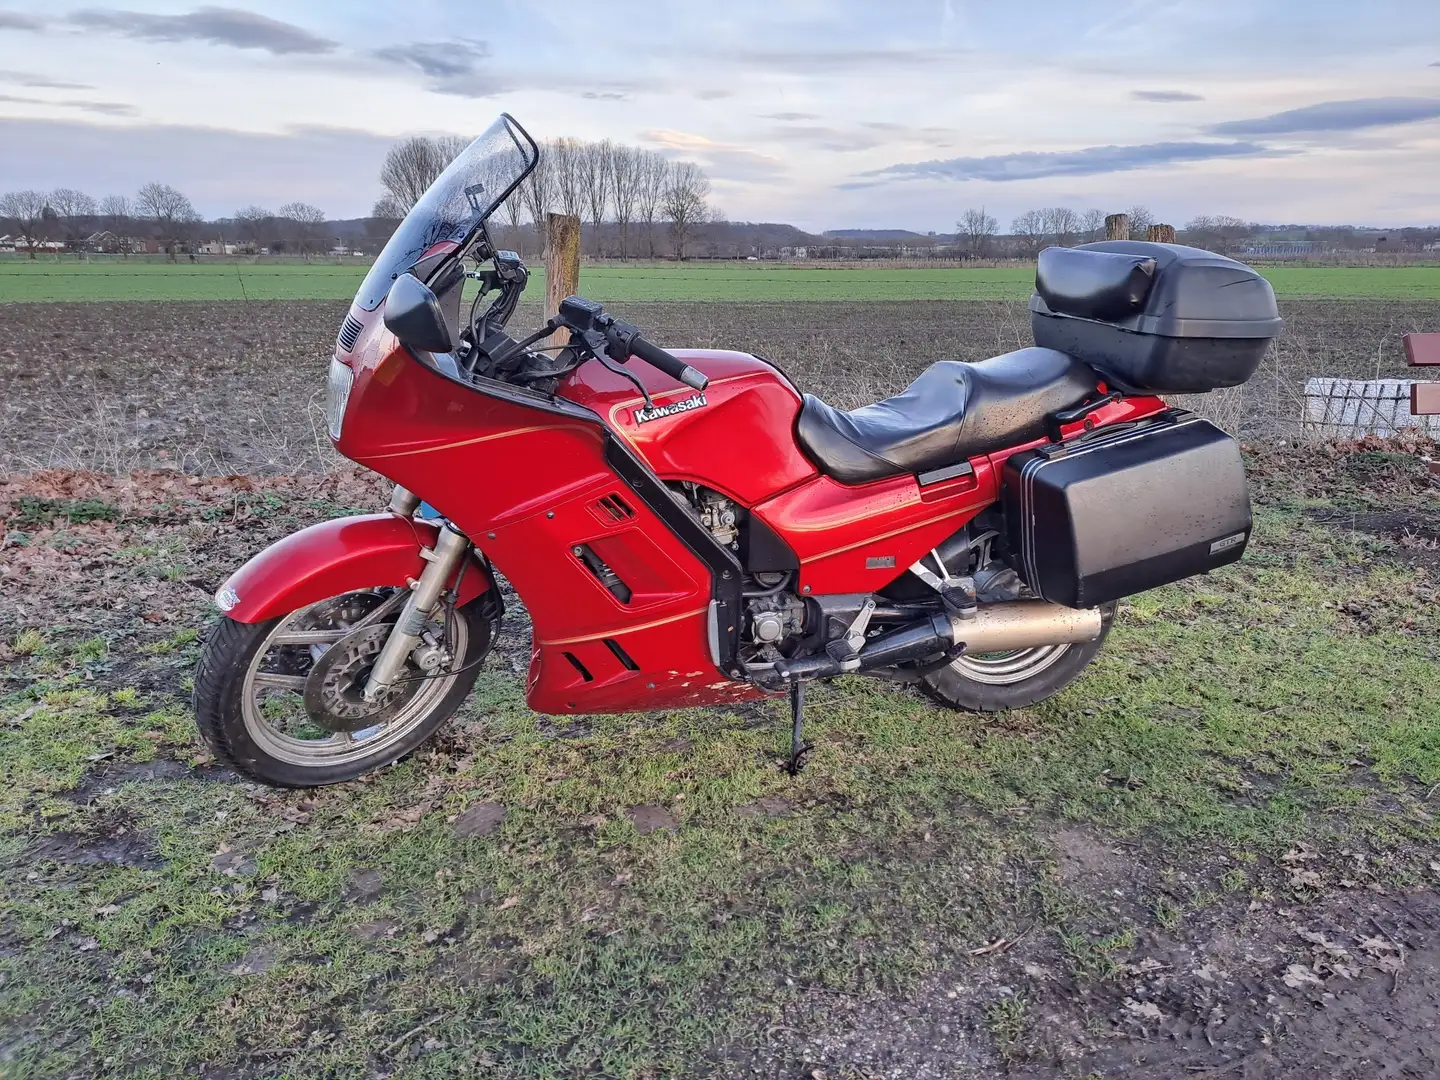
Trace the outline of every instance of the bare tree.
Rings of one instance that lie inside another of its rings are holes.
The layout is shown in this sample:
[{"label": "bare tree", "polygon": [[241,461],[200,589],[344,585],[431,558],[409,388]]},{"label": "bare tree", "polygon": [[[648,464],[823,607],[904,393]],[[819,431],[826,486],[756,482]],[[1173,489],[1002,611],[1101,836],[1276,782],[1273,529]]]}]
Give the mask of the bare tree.
[{"label": "bare tree", "polygon": [[669,231],[676,259],[684,261],[686,245],[696,226],[708,220],[709,214],[708,200],[711,190],[710,182],[701,168],[693,162],[677,162],[669,169],[669,180],[662,197],[662,212],[669,225]]},{"label": "bare tree", "polygon": [[522,185],[520,190],[533,221],[541,256],[547,242],[546,225],[546,215],[550,212],[554,198],[554,166],[548,144],[542,148],[536,165]]},{"label": "bare tree", "polygon": [[1034,258],[1045,245],[1049,236],[1046,213],[1041,210],[1029,210],[1012,221],[1012,232],[1015,236],[1023,253]]},{"label": "bare tree", "polygon": [[383,195],[373,204],[370,216],[375,219],[397,222],[404,217],[406,211],[402,207],[400,203],[393,194],[388,192]]},{"label": "bare tree", "polygon": [[1086,243],[1100,241],[1105,238],[1105,221],[1106,213],[1102,210],[1093,208],[1085,211],[1081,218],[1081,231]]},{"label": "bare tree", "polygon": [[0,196],[0,218],[14,219],[33,261],[36,257],[35,252],[47,208],[46,196],[42,192],[28,189],[8,192]]},{"label": "bare tree", "polygon": [[634,218],[639,191],[643,150],[617,143],[613,148],[611,158],[612,203],[620,241],[620,256],[622,260],[628,257],[628,237],[629,227]]},{"label": "bare tree", "polygon": [[130,228],[134,210],[128,197],[121,195],[108,195],[102,199],[98,207],[99,223],[101,229],[110,233],[113,238],[114,249],[128,257],[131,247]]},{"label": "bare tree", "polygon": [[469,141],[459,136],[443,136],[435,137],[417,136],[398,141],[388,151],[379,175],[380,181],[395,201],[401,218],[408,212],[451,162],[469,145]]},{"label": "bare tree", "polygon": [[1129,222],[1130,240],[1147,240],[1149,227],[1156,223],[1154,215],[1148,207],[1142,204],[1137,204],[1127,211]]},{"label": "bare tree", "polygon": [[1225,215],[1212,216],[1202,215],[1191,220],[1185,227],[1185,242],[1223,254],[1233,254],[1242,248],[1244,243],[1257,231],[1257,227],[1241,219]]},{"label": "bare tree", "polygon": [[301,202],[292,202],[279,207],[278,216],[294,223],[301,254],[307,256],[311,247],[320,236],[326,220],[324,212],[313,205]]},{"label": "bare tree", "polygon": [[614,144],[609,139],[584,145],[580,162],[582,169],[586,202],[594,235],[595,253],[598,257],[603,255],[601,230],[610,201],[610,196],[613,183],[613,166]]},{"label": "bare tree", "polygon": [[662,155],[653,151],[642,151],[637,185],[639,217],[646,225],[648,257],[655,259],[655,226],[663,199],[669,185],[670,162]]},{"label": "bare tree", "polygon": [[503,207],[510,230],[510,240],[518,251],[522,247],[523,233],[521,228],[525,213],[526,203],[524,193],[518,186],[505,200]]},{"label": "bare tree", "polygon": [[198,216],[188,198],[171,186],[153,182],[143,186],[137,194],[135,206],[138,215],[154,220],[160,241],[173,261],[180,228],[196,220]]},{"label": "bare tree", "polygon": [[266,209],[257,205],[251,205],[237,211],[235,217],[237,242],[248,247],[257,252],[264,245],[266,233],[270,227],[274,216]]},{"label": "bare tree", "polygon": [[78,253],[87,235],[92,231],[97,204],[91,196],[75,189],[59,188],[49,194],[48,203],[61,225],[67,246]]},{"label": "bare tree", "polygon": [[977,257],[983,257],[987,252],[991,242],[998,230],[998,220],[982,208],[965,210],[956,226],[958,231],[965,241],[967,254]]},{"label": "bare tree", "polygon": [[1072,246],[1075,242],[1076,236],[1081,226],[1079,214],[1067,207],[1050,207],[1043,210],[1046,231],[1050,240],[1061,246]]},{"label": "bare tree", "polygon": [[559,138],[548,144],[547,149],[550,155],[555,197],[561,213],[577,218],[581,217],[585,202],[584,147],[578,140],[570,138]]}]

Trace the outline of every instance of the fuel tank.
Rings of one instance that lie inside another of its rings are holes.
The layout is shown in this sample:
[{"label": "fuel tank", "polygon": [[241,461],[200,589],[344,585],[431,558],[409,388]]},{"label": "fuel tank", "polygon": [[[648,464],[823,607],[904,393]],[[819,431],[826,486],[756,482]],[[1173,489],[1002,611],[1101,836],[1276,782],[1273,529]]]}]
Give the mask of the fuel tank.
[{"label": "fuel tank", "polygon": [[762,359],[742,352],[715,350],[672,350],[675,356],[708,376],[710,385],[702,393],[683,386],[637,357],[626,365],[648,390],[654,407],[649,407],[632,383],[597,363],[587,363],[561,381],[559,395],[596,412],[664,479],[692,481],[721,492],[748,507],[816,476],[818,471],[800,451],[793,434],[802,399],[800,393],[778,369]]}]

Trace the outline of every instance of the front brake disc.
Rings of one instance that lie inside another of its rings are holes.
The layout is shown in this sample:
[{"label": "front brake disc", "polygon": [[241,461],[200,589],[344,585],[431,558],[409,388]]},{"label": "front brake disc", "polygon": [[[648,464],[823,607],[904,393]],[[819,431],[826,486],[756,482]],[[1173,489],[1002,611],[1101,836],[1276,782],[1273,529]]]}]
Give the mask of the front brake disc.
[{"label": "front brake disc", "polygon": [[394,627],[392,623],[377,623],[353,631],[334,644],[316,661],[307,678],[303,699],[308,715],[318,726],[333,732],[353,732],[386,724],[395,719],[424,684],[419,680],[401,683],[387,688],[373,702],[365,700],[363,693],[376,660]]}]

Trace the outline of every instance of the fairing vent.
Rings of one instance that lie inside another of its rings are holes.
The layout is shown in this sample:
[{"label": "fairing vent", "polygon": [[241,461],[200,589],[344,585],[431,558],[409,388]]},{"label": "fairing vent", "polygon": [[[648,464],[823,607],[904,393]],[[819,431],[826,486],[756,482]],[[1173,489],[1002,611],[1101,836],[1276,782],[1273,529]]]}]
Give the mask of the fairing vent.
[{"label": "fairing vent", "polygon": [[362,323],[351,315],[347,315],[340,329],[337,342],[341,351],[347,353],[353,350],[364,328]]},{"label": "fairing vent", "polygon": [[598,500],[595,504],[595,509],[600,517],[613,523],[617,523],[633,519],[636,513],[618,493],[611,493]]}]

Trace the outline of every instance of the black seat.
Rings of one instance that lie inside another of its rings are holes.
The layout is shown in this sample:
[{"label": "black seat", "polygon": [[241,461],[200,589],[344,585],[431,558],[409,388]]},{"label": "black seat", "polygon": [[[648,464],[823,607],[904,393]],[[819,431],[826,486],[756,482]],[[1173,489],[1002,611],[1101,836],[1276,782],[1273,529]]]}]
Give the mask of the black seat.
[{"label": "black seat", "polygon": [[807,394],[797,422],[797,438],[804,452],[822,472],[846,484],[859,484],[908,473],[923,473],[1044,435],[1045,414],[1077,404],[1097,388],[1097,375],[1089,366],[1057,350],[1031,347],[980,362],[941,361],[931,365],[900,395],[848,412],[838,410]]}]

